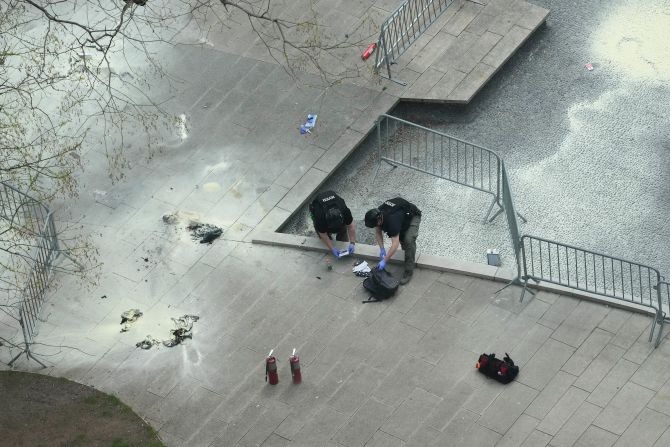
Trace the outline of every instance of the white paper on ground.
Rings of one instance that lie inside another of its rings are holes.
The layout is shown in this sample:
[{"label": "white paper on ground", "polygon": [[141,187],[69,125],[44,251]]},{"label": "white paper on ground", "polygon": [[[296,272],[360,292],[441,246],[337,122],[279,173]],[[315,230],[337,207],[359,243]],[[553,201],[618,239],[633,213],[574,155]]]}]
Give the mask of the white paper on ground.
[{"label": "white paper on ground", "polygon": [[363,262],[353,267],[352,271],[355,273],[359,272],[366,273],[372,271],[367,263],[367,261],[363,261]]}]

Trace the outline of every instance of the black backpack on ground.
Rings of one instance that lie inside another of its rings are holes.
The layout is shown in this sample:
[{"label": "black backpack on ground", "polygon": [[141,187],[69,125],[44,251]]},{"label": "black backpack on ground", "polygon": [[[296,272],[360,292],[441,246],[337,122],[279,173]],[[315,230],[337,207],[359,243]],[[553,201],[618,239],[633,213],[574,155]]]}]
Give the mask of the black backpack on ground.
[{"label": "black backpack on ground", "polygon": [[363,303],[379,301],[392,297],[396,292],[399,286],[399,282],[388,271],[375,268],[371,271],[371,276],[367,278],[363,281],[363,286],[371,295],[367,301],[363,301]]},{"label": "black backpack on ground", "polygon": [[519,367],[515,365],[513,360],[509,356],[509,354],[505,353],[505,357],[501,359],[496,358],[494,353],[490,354],[481,354],[477,363],[476,366],[479,372],[502,383],[506,384],[512,381],[517,375],[519,371]]}]

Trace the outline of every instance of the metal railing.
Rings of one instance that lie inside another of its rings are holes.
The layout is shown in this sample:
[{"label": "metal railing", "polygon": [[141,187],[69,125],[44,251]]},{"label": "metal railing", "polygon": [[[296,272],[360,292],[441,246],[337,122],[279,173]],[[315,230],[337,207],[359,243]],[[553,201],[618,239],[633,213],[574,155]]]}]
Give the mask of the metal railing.
[{"label": "metal railing", "polygon": [[39,317],[45,297],[45,293],[51,278],[55,260],[61,252],[59,246],[57,234],[52,214],[47,207],[37,200],[4,182],[0,182],[0,219],[3,220],[4,234],[11,238],[6,241],[26,247],[19,255],[22,259],[14,265],[26,265],[25,271],[17,271],[15,276],[16,280],[25,279],[25,284],[15,284],[21,295],[14,308],[17,313],[13,316],[20,324],[24,341],[23,350],[10,361],[10,366],[23,354],[44,366],[46,366],[31,354],[30,347],[37,332]]},{"label": "metal railing", "polygon": [[[539,237],[522,234],[518,219],[527,220],[516,209],[508,174],[503,160],[495,152],[422,126],[388,115],[381,115],[377,121],[377,129],[379,160],[387,162],[394,166],[402,166],[484,192],[492,196],[492,202],[484,221],[491,221],[504,211],[516,260],[516,277],[506,286],[513,285],[523,286],[522,301],[526,291],[535,294],[528,287],[528,281],[546,282],[597,295],[633,303],[653,309],[655,315],[649,339],[652,340],[656,325],[660,325],[655,346],[660,342],[664,322],[670,322],[670,286],[655,268],[638,263]],[[489,220],[494,204],[500,208]]]},{"label": "metal railing", "polygon": [[453,0],[406,0],[382,23],[378,42],[374,68],[378,70],[382,65],[386,65],[388,78],[405,86],[407,84],[403,81],[392,79],[390,65],[394,63],[400,55],[404,53],[447,8],[452,4]]},{"label": "metal railing", "polygon": [[670,283],[666,282],[662,276],[661,281],[658,286],[660,299],[663,312],[670,317]]},{"label": "metal railing", "polygon": [[[658,284],[657,289],[659,297],[659,302],[661,313],[662,319],[656,323],[660,324],[659,335],[658,333],[656,345],[657,347],[662,337],[663,323],[666,322],[670,322],[670,283],[666,282],[662,276],[661,278],[661,282]],[[657,314],[657,320],[659,320],[659,316]],[[652,329],[653,332],[653,326]]]},{"label": "metal railing", "polygon": [[637,304],[654,309],[656,315],[649,338],[651,342],[656,323],[661,324],[656,344],[660,341],[663,323],[668,313],[664,311],[662,299],[662,278],[659,271],[653,267],[547,239],[523,234],[521,241],[523,275],[520,277],[524,284],[524,293],[529,280],[547,282],[577,290]]},{"label": "metal railing", "polygon": [[[519,215],[515,208],[512,190],[504,163],[501,160],[501,188],[502,192],[501,196],[503,204],[502,209],[505,213],[516,262],[517,272],[517,277],[520,277],[521,273],[521,255],[522,246],[520,229],[517,217]],[[527,221],[521,216],[523,221]],[[496,214],[491,219],[495,218]]]},{"label": "metal railing", "polygon": [[[502,184],[504,162],[495,152],[474,144],[393,116],[381,115],[377,121],[377,130],[379,159],[396,166],[402,166],[468,187],[492,195],[492,200],[484,221],[491,221],[505,209],[503,193],[510,197],[507,201],[508,205],[512,205],[510,188],[503,192]],[[489,219],[496,203],[500,209]]]}]

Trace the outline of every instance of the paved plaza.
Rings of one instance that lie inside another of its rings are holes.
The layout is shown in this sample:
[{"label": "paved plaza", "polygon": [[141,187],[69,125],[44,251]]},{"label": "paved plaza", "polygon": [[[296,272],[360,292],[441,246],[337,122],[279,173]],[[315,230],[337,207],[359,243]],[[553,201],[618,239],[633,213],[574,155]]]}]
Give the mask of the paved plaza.
[{"label": "paved plaza", "polygon": [[[177,255],[162,259],[149,269],[133,273],[138,258],[162,247],[195,252],[200,248],[191,241],[169,243],[157,234],[127,252],[116,264],[128,266],[122,277],[117,266],[97,290],[81,291],[68,287],[49,303],[39,342],[66,345],[81,350],[35,347],[51,365],[45,372],[88,384],[117,395],[156,428],[168,446],[532,446],[665,446],[670,440],[670,343],[666,340],[655,350],[647,341],[650,317],[574,298],[543,292],[519,304],[519,290],[507,289],[494,297],[501,283],[419,268],[413,281],[388,302],[361,304],[367,297],[358,278],[350,272],[350,261],[341,261],[329,272],[321,261],[322,254],[221,239],[188,260]],[[169,319],[186,313],[199,315],[192,340],[174,348],[140,350],[133,345],[149,334],[158,338],[170,328]],[[474,365],[480,353],[507,351],[522,369],[515,382],[504,386],[477,373]],[[265,384],[264,357],[272,348],[279,357],[279,385]],[[132,305],[145,313],[129,332],[119,333],[119,314]],[[292,385],[287,355],[296,347],[301,357],[303,384]],[[35,364],[20,363],[22,369],[34,370]]]},{"label": "paved plaza", "polygon": [[547,18],[549,10],[522,0],[487,0],[481,1],[455,0],[423,36],[418,39],[401,59],[406,62],[394,66],[392,71],[402,70],[400,74],[392,75],[402,80],[406,77],[411,80],[411,87],[402,93],[402,99],[423,102],[469,104],[477,93]]},{"label": "paved plaza", "polygon": [[[411,282],[389,301],[362,304],[367,297],[349,259],[339,260],[329,272],[322,252],[252,243],[277,230],[329,176],[369,132],[377,116],[393,107],[408,87],[357,79],[327,87],[316,74],[305,73],[297,81],[259,51],[255,41],[211,36],[211,46],[198,49],[177,46],[165,57],[174,62],[173,73],[187,79],[168,106],[189,118],[189,132],[146,162],[141,152],[129,147],[132,167],[126,178],[113,184],[105,174],[106,160],[102,148],[85,154],[81,196],[54,207],[60,225],[89,233],[100,250],[101,276],[95,286],[87,287],[68,275],[57,275],[57,284],[43,310],[35,353],[48,369],[22,358],[16,368],[65,377],[116,395],[153,426],[168,446],[369,446],[594,446],[670,446],[670,343],[665,339],[656,350],[647,340],[652,319],[647,315],[573,297],[542,291],[519,302],[520,289],[513,286],[495,294],[505,283],[474,276],[482,273],[463,265],[461,274],[432,270],[438,259],[420,265]],[[478,375],[474,365],[482,352],[509,353],[521,368],[518,378],[507,386]],[[174,317],[197,314],[192,340],[171,348],[138,349],[135,345],[146,337],[167,338]],[[224,234],[210,245],[194,241],[185,226],[193,219],[223,227]],[[328,10],[330,19],[352,16],[361,3],[385,17],[384,2],[337,1]],[[279,385],[266,384],[264,359],[272,348],[279,358]],[[303,382],[291,384],[288,357],[294,347],[301,357]],[[125,332],[120,332],[120,314],[135,307],[144,315]],[[312,134],[300,135],[297,129],[307,113],[319,113],[318,126]],[[0,368],[6,368],[12,352],[0,349]],[[2,332],[18,337],[18,330],[2,322]],[[373,253],[373,247],[359,247],[363,254]]]}]

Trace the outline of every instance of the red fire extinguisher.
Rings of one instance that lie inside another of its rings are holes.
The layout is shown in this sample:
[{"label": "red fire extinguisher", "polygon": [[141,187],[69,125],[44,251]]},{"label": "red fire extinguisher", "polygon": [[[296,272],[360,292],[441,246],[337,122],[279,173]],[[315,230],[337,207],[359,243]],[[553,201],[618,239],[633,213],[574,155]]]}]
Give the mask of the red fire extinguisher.
[{"label": "red fire extinguisher", "polygon": [[301,384],[301,377],[300,362],[299,357],[295,354],[296,350],[294,347],[292,355],[289,358],[290,367],[292,376],[292,380],[293,384]]},{"label": "red fire extinguisher", "polygon": [[278,382],[277,363],[277,359],[272,355],[274,350],[271,350],[266,359],[266,381],[271,385],[276,385]]},{"label": "red fire extinguisher", "polygon": [[372,54],[377,46],[377,44],[375,43],[371,43],[362,54],[361,56],[363,60],[367,60]]}]

